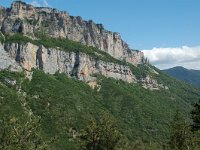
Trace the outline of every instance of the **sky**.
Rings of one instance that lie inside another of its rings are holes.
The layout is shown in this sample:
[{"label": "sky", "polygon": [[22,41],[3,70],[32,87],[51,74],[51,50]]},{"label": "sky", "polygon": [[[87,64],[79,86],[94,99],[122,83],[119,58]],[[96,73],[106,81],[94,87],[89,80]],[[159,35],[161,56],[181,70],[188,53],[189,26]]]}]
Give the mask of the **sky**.
[{"label": "sky", "polygon": [[[128,43],[131,48],[141,50],[150,61],[154,65],[161,69],[164,69],[176,66],[182,66],[191,69],[200,69],[200,0],[22,0],[25,2],[38,6],[52,7],[69,12],[70,15],[77,16],[81,16],[83,19],[88,20],[92,19],[97,23],[102,23],[106,29],[120,33],[123,39]],[[9,7],[13,0],[0,0],[0,5]]]}]

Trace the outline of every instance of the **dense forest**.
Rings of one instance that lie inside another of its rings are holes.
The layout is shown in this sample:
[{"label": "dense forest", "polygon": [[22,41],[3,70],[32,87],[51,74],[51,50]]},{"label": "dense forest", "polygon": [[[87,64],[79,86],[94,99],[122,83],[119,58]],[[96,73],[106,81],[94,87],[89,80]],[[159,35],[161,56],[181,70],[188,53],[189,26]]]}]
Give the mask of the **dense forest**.
[{"label": "dense forest", "polygon": [[143,88],[138,84],[131,84],[118,80],[97,75],[100,88],[92,89],[86,84],[80,81],[68,77],[64,74],[49,75],[40,70],[33,70],[32,80],[27,80],[25,72],[17,73],[5,70],[0,72],[0,99],[1,133],[0,137],[1,145],[1,149],[82,149],[170,149],[177,149],[198,148],[198,131],[199,129],[197,125],[199,121],[199,105],[197,101],[199,94],[198,90],[181,82],[162,74],[162,81],[169,84],[171,90],[151,91]]}]

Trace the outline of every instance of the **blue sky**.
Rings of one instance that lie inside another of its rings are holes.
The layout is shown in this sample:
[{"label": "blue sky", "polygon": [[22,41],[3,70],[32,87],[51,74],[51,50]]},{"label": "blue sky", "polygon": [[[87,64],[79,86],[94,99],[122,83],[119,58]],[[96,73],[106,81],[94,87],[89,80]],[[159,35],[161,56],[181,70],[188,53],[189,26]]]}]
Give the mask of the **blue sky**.
[{"label": "blue sky", "polygon": [[[106,29],[117,32],[121,33],[122,37],[132,48],[142,50],[152,50],[157,47],[162,48],[166,48],[173,47],[181,48],[182,46],[195,47],[200,46],[200,0],[24,0],[24,2],[31,3],[34,1],[41,5],[48,5],[54,7],[61,10],[65,10],[70,13],[70,15],[78,16],[82,16],[86,20],[92,19],[97,23],[102,23]],[[0,0],[1,5],[9,7],[12,1],[13,0]],[[43,3],[46,1],[48,3]]]},{"label": "blue sky", "polygon": [[[189,46],[193,46],[200,45],[200,0],[47,0],[48,4],[51,6],[59,9],[68,11],[71,15],[80,16],[87,20],[92,19],[98,23],[103,23],[106,28],[110,30],[120,32],[122,36],[128,43],[131,47],[138,49],[150,49],[154,47],[174,47],[186,45]],[[0,0],[0,4],[7,7],[11,4],[12,0]],[[34,0],[25,0],[25,2],[31,2]],[[39,4],[43,0],[38,0]]]}]

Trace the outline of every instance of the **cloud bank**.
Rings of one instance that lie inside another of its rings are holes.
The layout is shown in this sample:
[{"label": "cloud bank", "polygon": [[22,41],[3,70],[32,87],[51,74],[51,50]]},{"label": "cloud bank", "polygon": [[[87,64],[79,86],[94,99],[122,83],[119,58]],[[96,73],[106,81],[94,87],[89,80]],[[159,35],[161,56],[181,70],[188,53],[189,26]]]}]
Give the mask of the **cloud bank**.
[{"label": "cloud bank", "polygon": [[170,48],[154,48],[150,50],[143,50],[145,57],[147,57],[152,64],[161,69],[165,69],[177,66],[182,66],[189,69],[195,69],[200,70],[200,46],[193,47],[183,46],[182,47]]},{"label": "cloud bank", "polygon": [[30,4],[36,7],[51,7],[47,1],[48,0],[33,0]]}]

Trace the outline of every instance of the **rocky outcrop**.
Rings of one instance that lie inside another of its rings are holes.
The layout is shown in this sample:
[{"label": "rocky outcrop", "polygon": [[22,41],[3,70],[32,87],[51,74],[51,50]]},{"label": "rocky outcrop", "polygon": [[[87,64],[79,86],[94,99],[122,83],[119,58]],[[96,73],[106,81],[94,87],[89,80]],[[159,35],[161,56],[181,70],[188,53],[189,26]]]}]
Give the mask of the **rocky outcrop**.
[{"label": "rocky outcrop", "polygon": [[169,88],[168,87],[163,85],[164,84],[160,84],[154,79],[149,75],[146,76],[146,77],[141,80],[141,81],[143,88],[153,90],[158,90],[163,89],[168,90]]},{"label": "rocky outcrop", "polygon": [[13,60],[5,50],[3,46],[3,45],[0,44],[0,69],[10,69],[12,71],[22,71],[21,67],[17,63],[15,60],[14,58]]},{"label": "rocky outcrop", "polygon": [[[5,41],[5,35],[17,33],[21,33],[35,40],[37,39],[36,33],[41,32],[45,33],[49,36],[56,38],[65,38],[76,41],[88,46],[92,46],[106,52],[117,59],[129,62],[136,66],[143,63],[144,57],[143,53],[139,51],[130,49],[127,43],[122,40],[119,33],[108,31],[104,28],[102,24],[96,24],[92,21],[85,21],[80,17],[72,17],[67,12],[59,11],[55,9],[49,8],[34,7],[20,1],[17,1],[12,4],[11,8],[7,9],[0,6],[0,29],[1,41]],[[31,79],[31,71],[34,67],[40,69],[47,73],[53,74],[57,72],[64,73],[69,76],[74,77],[88,83],[92,88],[96,87],[100,90],[100,85],[97,84],[94,74],[99,74],[107,77],[111,77],[118,80],[122,80],[130,83],[137,82],[141,83],[144,88],[154,90],[158,90],[166,87],[161,84],[158,84],[156,80],[149,76],[137,80],[129,67],[115,63],[103,61],[99,59],[94,59],[93,57],[82,52],[70,52],[66,50],[58,48],[46,48],[42,45],[38,46],[31,43],[24,44],[16,43],[6,43],[0,45],[0,69],[9,69],[13,71],[22,71],[23,69],[27,71],[27,78]]]},{"label": "rocky outcrop", "polygon": [[70,16],[67,12],[59,11],[55,9],[49,8],[34,7],[22,2],[18,1],[13,3],[10,9],[7,9],[7,17],[1,16],[1,30],[4,34],[8,34],[17,32],[21,32],[28,36],[34,38],[34,33],[39,32],[46,32],[49,36],[57,38],[58,37],[65,38],[82,43],[82,44],[95,47],[108,53],[115,58],[129,62],[136,66],[139,64],[143,63],[143,58],[144,56],[142,52],[130,49],[127,43],[123,41],[119,33],[107,31],[102,24],[96,24],[92,21],[85,21],[80,17],[76,17]]},{"label": "rocky outcrop", "polygon": [[3,63],[0,67],[1,69],[5,69],[9,65],[15,65],[29,71],[33,68],[38,68],[44,70],[44,72],[52,74],[58,72],[67,74],[68,76],[72,76],[80,80],[87,82],[90,86],[95,86],[95,79],[94,74],[99,74],[103,75],[107,77],[112,77],[116,79],[120,79],[130,83],[134,82],[136,80],[129,67],[113,63],[101,61],[102,60],[96,60],[89,56],[83,53],[79,53],[62,51],[58,49],[48,48],[41,46],[37,46],[30,43],[24,44],[13,43],[11,44],[6,44],[1,46],[0,53],[5,55],[8,60],[4,62],[10,62],[9,64]]}]

